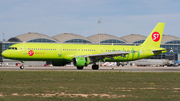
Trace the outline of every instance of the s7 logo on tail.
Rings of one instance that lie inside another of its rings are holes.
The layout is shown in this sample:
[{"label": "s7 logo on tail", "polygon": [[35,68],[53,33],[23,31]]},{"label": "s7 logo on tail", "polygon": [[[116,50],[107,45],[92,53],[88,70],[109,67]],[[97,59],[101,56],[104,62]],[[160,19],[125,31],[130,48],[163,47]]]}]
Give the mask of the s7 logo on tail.
[{"label": "s7 logo on tail", "polygon": [[160,36],[159,32],[154,32],[152,35],[152,40],[156,42],[158,42],[160,38]]}]

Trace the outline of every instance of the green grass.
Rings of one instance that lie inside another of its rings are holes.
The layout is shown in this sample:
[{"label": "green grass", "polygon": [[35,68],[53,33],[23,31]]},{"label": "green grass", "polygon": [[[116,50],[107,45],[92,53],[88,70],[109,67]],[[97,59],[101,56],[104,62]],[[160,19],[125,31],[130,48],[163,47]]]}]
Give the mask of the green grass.
[{"label": "green grass", "polygon": [[153,101],[155,100],[160,101],[171,100],[175,101],[176,100],[180,100],[180,73],[176,72],[153,73],[137,72],[96,72],[78,71],[80,72],[72,71],[0,71],[0,100],[15,101],[38,101],[44,101],[48,100],[52,101],[67,100],[81,101],[82,100],[91,101],[98,100],[107,101],[111,100],[115,101],[124,100],[142,101],[146,100],[147,101]]}]

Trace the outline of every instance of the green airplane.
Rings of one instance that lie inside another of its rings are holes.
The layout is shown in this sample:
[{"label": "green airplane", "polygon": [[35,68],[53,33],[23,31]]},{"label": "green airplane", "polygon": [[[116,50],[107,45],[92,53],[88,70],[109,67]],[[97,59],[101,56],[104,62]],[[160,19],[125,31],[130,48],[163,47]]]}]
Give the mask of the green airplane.
[{"label": "green airplane", "polygon": [[93,70],[98,70],[100,65],[96,65],[96,62],[100,61],[113,62],[120,62],[131,61],[145,58],[167,52],[168,51],[164,48],[160,48],[164,27],[165,23],[158,23],[156,26],[147,38],[142,44],[138,46],[122,45],[101,45],[81,44],[69,44],[49,43],[21,43],[12,45],[6,50],[2,52],[2,56],[9,59],[19,60],[23,63],[22,64],[19,69],[24,69],[24,64],[23,66],[24,61],[52,61],[53,66],[63,66],[68,63],[73,62],[74,66],[78,67],[76,68],[78,69],[82,69],[90,64],[93,64],[92,67]]}]

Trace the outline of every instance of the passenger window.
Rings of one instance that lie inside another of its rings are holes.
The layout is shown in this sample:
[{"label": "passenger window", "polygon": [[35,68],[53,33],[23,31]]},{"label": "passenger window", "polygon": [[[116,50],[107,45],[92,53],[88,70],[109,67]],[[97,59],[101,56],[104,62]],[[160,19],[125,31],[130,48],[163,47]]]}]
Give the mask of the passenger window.
[{"label": "passenger window", "polygon": [[11,48],[14,50],[14,47]]},{"label": "passenger window", "polygon": [[15,47],[15,50],[17,50],[17,47]]}]

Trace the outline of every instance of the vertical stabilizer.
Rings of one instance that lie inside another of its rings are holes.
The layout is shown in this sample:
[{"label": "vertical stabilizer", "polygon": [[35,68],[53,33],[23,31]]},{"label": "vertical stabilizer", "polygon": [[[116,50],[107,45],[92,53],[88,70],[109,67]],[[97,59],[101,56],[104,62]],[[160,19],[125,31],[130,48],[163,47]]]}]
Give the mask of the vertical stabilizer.
[{"label": "vertical stabilizer", "polygon": [[158,48],[160,47],[161,42],[164,28],[165,25],[166,24],[161,22],[157,24],[155,28],[154,28],[150,34],[146,39],[144,42],[145,43],[143,43],[139,46],[154,46]]}]

